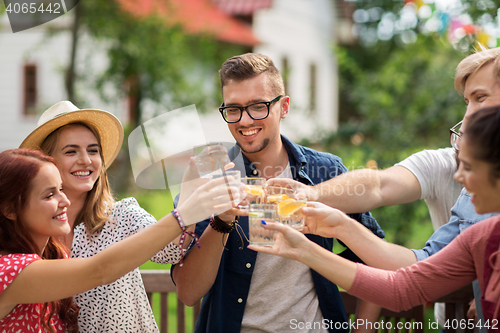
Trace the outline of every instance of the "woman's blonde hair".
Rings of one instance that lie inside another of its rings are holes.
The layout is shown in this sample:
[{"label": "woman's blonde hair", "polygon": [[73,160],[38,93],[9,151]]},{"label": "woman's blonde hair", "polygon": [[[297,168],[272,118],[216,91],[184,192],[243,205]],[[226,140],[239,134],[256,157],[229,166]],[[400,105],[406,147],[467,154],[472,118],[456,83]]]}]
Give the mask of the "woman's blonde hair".
[{"label": "woman's blonde hair", "polygon": [[[89,192],[83,207],[77,216],[73,228],[83,222],[90,233],[94,233],[102,228],[106,222],[110,221],[109,215],[112,209],[114,203],[114,199],[110,188],[106,170],[103,163],[100,174],[93,187]],[[90,126],[81,122],[76,122],[74,123],[66,124],[53,132],[45,139],[41,146],[41,150],[52,157],[52,155],[58,142],[61,131],[65,127],[74,125],[87,127],[94,135],[98,141],[101,160],[104,161],[102,154],[101,143],[100,138],[95,130]]]},{"label": "woman's blonde hair", "polygon": [[465,85],[466,81],[470,76],[474,74],[480,69],[486,65],[492,63],[494,64],[493,73],[500,82],[500,47],[496,47],[498,48],[488,49],[482,48],[464,59],[457,65],[454,82],[454,86],[458,93],[462,95],[465,89]]}]

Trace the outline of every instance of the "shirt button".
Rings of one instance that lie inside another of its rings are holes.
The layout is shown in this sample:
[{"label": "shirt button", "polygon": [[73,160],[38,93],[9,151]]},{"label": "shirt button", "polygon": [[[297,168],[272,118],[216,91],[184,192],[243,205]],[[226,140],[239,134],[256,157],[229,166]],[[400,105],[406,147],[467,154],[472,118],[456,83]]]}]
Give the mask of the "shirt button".
[{"label": "shirt button", "polygon": [[242,303],[243,301],[242,297],[241,299],[240,297],[238,300],[238,303]]},{"label": "shirt button", "polygon": [[257,175],[258,171],[254,169],[252,172],[253,175]]},{"label": "shirt button", "polygon": [[249,263],[247,263],[246,266],[246,268],[251,268],[251,264]]}]

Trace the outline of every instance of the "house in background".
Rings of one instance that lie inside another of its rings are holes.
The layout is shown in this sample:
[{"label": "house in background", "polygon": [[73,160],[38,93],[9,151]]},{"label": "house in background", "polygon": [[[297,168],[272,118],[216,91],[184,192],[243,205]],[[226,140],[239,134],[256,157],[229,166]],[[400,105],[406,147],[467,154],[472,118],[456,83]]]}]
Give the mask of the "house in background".
[{"label": "house in background", "polygon": [[[180,2],[193,7],[190,12],[198,15],[186,15],[183,19],[194,27],[202,19],[219,23],[222,19],[233,24],[233,28],[219,31],[216,35],[219,40],[246,45],[249,51],[269,55],[283,74],[287,94],[291,97],[292,107],[290,115],[282,123],[282,132],[293,140],[299,140],[305,136],[313,140],[320,138],[323,133],[336,130],[338,126],[338,93],[337,66],[333,48],[342,31],[349,31],[341,26],[343,21],[339,8],[343,7],[344,0],[186,0]],[[67,99],[64,84],[64,70],[68,66],[71,44],[70,27],[72,20],[71,13],[43,25],[13,34],[6,15],[0,16],[0,151],[17,147],[28,133],[35,128],[40,113],[58,101]],[[104,103],[97,94],[87,87],[76,86],[80,94],[84,94],[88,105],[77,105],[82,108],[94,107],[112,112],[125,124],[129,121],[129,103],[127,99]],[[217,109],[218,105],[214,105],[213,111],[201,119],[208,141],[229,141],[233,140]],[[91,63],[80,64],[79,70],[91,65],[94,70],[104,69],[107,61],[102,45],[83,35],[82,48],[79,55],[80,59],[91,59]],[[48,39],[45,35],[48,27],[67,30]],[[210,9],[210,15],[193,9],[202,6]],[[130,4],[134,1],[118,0]],[[233,42],[226,38],[236,38]]]}]

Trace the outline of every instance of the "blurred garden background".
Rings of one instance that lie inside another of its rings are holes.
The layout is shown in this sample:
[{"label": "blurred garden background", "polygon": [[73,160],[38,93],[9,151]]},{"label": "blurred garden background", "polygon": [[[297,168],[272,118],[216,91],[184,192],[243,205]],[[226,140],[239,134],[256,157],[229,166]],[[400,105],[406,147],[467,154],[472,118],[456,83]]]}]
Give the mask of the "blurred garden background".
[{"label": "blurred garden background", "polygon": [[[25,135],[35,127],[36,119],[46,108],[62,99],[72,100],[77,106],[109,110],[119,115],[125,127],[125,141],[119,157],[108,172],[117,199],[134,196],[144,208],[158,219],[172,210],[172,194],[166,189],[144,189],[137,186],[130,165],[127,142],[128,133],[145,121],[157,115],[186,105],[195,104],[199,112],[206,115],[213,114],[222,124],[217,108],[221,101],[217,72],[224,59],[245,52],[268,52],[282,72],[292,103],[291,113],[296,112],[311,121],[309,133],[293,136],[294,140],[304,145],[340,156],[350,170],[364,167],[387,168],[420,150],[449,147],[449,129],[461,120],[465,112],[465,103],[452,84],[457,63],[476,49],[497,47],[500,36],[498,12],[500,0],[348,0],[239,1],[109,0],[81,0],[72,11],[53,22],[15,34],[10,31],[6,5],[0,2],[0,124],[4,125],[1,150],[16,147]],[[410,204],[376,209],[371,212],[385,231],[387,240],[411,248],[421,248],[433,231],[426,204],[421,200]],[[289,36],[294,24],[317,29],[306,33],[322,35],[313,45],[302,45],[299,36]],[[283,126],[292,134],[298,120],[291,117],[283,120]],[[305,56],[323,53],[328,55],[315,63]],[[210,30],[210,21],[229,24],[217,30]],[[169,267],[147,263],[142,268],[163,270]],[[272,47],[284,41],[294,47],[286,50]],[[302,59],[287,55],[301,49],[305,53]],[[92,57],[96,54],[105,60],[96,65]],[[51,70],[43,69],[47,61],[52,62]],[[316,80],[325,73],[330,76],[323,81]],[[269,15],[276,25],[265,24]],[[204,28],[192,23],[205,22]],[[51,56],[39,56],[43,51]]]}]

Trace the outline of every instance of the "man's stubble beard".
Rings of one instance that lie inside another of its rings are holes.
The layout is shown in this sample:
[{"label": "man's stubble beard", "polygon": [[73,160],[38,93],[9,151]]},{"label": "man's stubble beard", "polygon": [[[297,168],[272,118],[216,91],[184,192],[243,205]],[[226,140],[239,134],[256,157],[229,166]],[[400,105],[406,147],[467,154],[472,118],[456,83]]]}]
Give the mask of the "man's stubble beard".
[{"label": "man's stubble beard", "polygon": [[269,145],[271,139],[267,138],[265,139],[264,139],[261,146],[256,149],[252,151],[248,151],[244,149],[243,148],[241,144],[240,147],[241,151],[248,154],[261,152],[262,151]]}]

